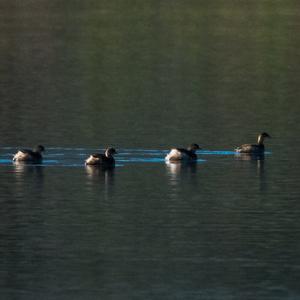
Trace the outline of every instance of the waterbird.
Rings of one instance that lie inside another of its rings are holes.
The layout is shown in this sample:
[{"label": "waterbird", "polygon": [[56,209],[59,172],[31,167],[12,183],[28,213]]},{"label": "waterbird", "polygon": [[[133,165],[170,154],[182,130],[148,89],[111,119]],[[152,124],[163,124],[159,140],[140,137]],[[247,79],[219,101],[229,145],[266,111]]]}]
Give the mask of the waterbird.
[{"label": "waterbird", "polygon": [[170,150],[170,151],[165,158],[166,161],[174,162],[185,161],[195,161],[197,160],[197,156],[196,151],[197,150],[201,149],[198,144],[194,144],[196,143],[192,144],[186,149],[182,148],[174,148]]},{"label": "waterbird", "polygon": [[97,165],[111,167],[109,166],[114,166],[115,162],[115,160],[113,156],[115,154],[117,154],[117,151],[113,148],[110,147],[106,149],[104,154],[94,153],[96,154],[91,154],[85,161],[85,165]]},{"label": "waterbird", "polygon": [[33,150],[25,149],[18,150],[18,152],[14,155],[13,160],[15,162],[27,162],[38,163],[42,161],[42,152],[46,151],[45,150],[45,147],[41,145],[37,145]]},{"label": "waterbird", "polygon": [[257,144],[244,144],[236,148],[235,151],[239,153],[258,154],[263,154],[265,149],[264,143],[264,139],[267,138],[271,138],[271,137],[268,133],[264,132],[258,135],[258,137]]}]

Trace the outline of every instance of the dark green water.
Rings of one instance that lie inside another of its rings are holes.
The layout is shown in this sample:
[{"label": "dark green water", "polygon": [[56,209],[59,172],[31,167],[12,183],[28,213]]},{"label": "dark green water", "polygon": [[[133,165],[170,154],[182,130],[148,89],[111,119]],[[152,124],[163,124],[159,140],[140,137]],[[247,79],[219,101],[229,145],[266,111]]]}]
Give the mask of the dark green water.
[{"label": "dark green water", "polygon": [[[300,36],[299,1],[64,1],[25,1],[0,1],[0,299],[7,299],[230,299],[300,299],[300,256],[299,116],[300,112]],[[195,166],[167,165],[163,159],[169,147],[189,145],[192,141],[199,144],[205,149],[199,152],[200,161]],[[267,131],[273,138],[265,142],[268,152],[263,160],[247,160],[232,153],[233,148],[241,143],[254,142],[260,131]],[[107,171],[84,167],[84,159],[90,154],[111,144],[119,150],[116,169]],[[43,165],[12,165],[11,158],[19,147],[30,147],[42,143],[47,149]]]}]

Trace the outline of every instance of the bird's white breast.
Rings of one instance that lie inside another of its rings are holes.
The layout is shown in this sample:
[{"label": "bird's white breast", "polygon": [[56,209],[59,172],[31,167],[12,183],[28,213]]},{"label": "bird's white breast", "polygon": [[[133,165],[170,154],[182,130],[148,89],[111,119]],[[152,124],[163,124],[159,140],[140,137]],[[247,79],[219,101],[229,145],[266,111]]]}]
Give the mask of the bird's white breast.
[{"label": "bird's white breast", "polygon": [[185,154],[181,152],[177,149],[172,149],[169,154],[167,154],[166,158],[165,156],[165,160],[169,161],[172,160],[180,160],[184,159]]},{"label": "bird's white breast", "polygon": [[92,155],[91,155],[86,159],[85,163],[88,164],[97,164],[99,161],[100,160]]},{"label": "bird's white breast", "polygon": [[16,161],[21,160],[25,160],[29,158],[28,154],[21,151],[19,151],[14,155],[13,160]]}]

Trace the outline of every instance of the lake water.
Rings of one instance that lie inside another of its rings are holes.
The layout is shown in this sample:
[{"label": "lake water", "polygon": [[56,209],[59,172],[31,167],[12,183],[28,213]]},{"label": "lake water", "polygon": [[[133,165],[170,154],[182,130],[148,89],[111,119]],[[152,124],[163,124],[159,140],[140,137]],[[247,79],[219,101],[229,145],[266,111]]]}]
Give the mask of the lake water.
[{"label": "lake water", "polygon": [[[300,36],[299,1],[220,1],[114,1],[1,1],[0,6],[0,204],[0,299],[129,299],[254,299],[300,299],[300,187],[299,183],[300,125]],[[196,142],[203,148],[195,165],[165,164],[164,157],[171,146],[183,147]],[[110,144],[118,150],[115,169],[107,170],[84,166],[84,160],[91,153],[102,150]],[[253,143],[261,131],[267,131],[273,138],[266,141],[266,155],[261,158],[251,158],[234,154],[233,148],[243,143]],[[47,148],[42,165],[12,164],[12,155],[20,148],[32,147],[41,143]]]}]

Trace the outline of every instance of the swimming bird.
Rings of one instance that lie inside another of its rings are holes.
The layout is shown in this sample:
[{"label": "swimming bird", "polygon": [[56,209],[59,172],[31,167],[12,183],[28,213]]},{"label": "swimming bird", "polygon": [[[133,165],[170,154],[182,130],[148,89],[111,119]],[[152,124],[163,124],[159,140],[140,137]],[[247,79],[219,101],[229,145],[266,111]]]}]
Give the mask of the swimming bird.
[{"label": "swimming bird", "polygon": [[174,162],[183,161],[193,161],[197,160],[196,150],[197,150],[201,149],[198,144],[191,144],[187,149],[181,148],[174,148],[169,152],[165,158],[166,161]]},{"label": "swimming bird", "polygon": [[263,154],[265,149],[264,144],[264,139],[267,138],[271,138],[271,137],[268,133],[264,132],[260,134],[259,134],[257,142],[257,144],[244,144],[236,148],[235,151],[239,153],[258,154]]},{"label": "swimming bird", "polygon": [[115,154],[117,154],[116,150],[113,148],[107,148],[104,154],[98,154],[100,153],[92,154],[85,160],[85,165],[95,165],[108,166],[112,166],[115,164],[115,160],[113,156]]},{"label": "swimming bird", "polygon": [[27,162],[38,163],[42,161],[42,152],[46,151],[45,150],[44,146],[40,145],[38,145],[35,149],[31,150],[25,149],[20,150],[14,155],[13,160],[13,161],[18,162]]}]

